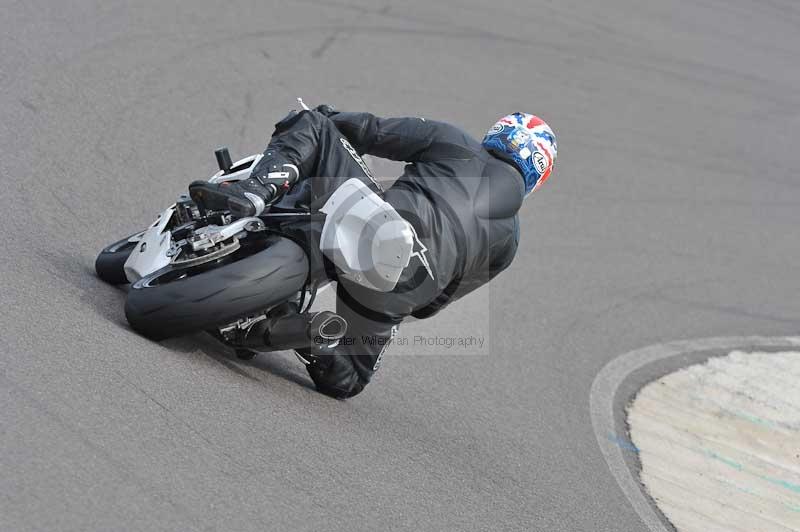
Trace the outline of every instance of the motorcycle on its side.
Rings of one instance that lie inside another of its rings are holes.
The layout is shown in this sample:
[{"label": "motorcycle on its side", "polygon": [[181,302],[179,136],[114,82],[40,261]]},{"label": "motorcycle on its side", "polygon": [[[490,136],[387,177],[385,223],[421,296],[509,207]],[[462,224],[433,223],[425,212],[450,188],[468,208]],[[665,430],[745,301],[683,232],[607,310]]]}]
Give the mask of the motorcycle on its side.
[{"label": "motorcycle on its side", "polygon": [[347,322],[332,311],[309,312],[317,292],[335,279],[343,277],[377,291],[391,291],[412,256],[413,238],[409,224],[385,201],[357,178],[346,180],[324,200],[324,205],[316,211],[310,180],[302,180],[259,216],[236,219],[221,199],[213,197],[216,184],[246,179],[262,155],[251,156],[233,163],[226,148],[215,152],[220,170],[207,181],[194,181],[178,200],[162,212],[151,226],[104,248],[95,261],[96,272],[102,280],[112,284],[130,283],[124,311],[132,329],[155,341],[205,330],[237,350],[238,357],[251,358],[256,352],[308,348],[318,344],[334,345],[346,334]]}]

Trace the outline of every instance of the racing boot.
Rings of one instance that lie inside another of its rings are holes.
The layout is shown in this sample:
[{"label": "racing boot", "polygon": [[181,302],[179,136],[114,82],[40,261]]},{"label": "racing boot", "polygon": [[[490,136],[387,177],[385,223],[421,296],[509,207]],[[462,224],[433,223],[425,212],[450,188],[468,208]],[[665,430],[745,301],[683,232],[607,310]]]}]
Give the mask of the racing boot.
[{"label": "racing boot", "polygon": [[292,164],[283,164],[279,166],[276,164],[268,171],[256,173],[255,171],[245,180],[234,182],[210,183],[206,181],[194,181],[189,186],[189,195],[196,204],[203,209],[218,210],[228,209],[234,217],[239,218],[258,216],[285,194],[299,178],[299,172],[296,166]]},{"label": "racing boot", "polygon": [[[247,179],[221,186],[220,191],[224,190],[228,198],[228,207],[233,215],[238,218],[260,215],[266,208],[280,199],[299,179],[299,170],[294,164],[277,162],[271,157],[272,153],[268,152],[255,167]],[[265,159],[270,159],[264,164]]]}]

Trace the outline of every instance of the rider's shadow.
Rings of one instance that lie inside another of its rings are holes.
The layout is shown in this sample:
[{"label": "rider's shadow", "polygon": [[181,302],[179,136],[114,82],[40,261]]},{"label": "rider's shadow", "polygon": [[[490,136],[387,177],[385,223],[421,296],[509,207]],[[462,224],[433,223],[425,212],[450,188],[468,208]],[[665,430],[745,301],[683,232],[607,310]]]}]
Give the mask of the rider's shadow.
[{"label": "rider's shadow", "polygon": [[[158,344],[171,350],[189,354],[199,351],[231,371],[245,378],[266,384],[265,374],[292,382],[308,390],[315,391],[315,388],[303,365],[292,352],[286,351],[259,353],[255,358],[248,360],[239,359],[236,355],[234,349],[221,343],[208,333],[197,333],[181,337],[162,341]],[[335,289],[331,289],[334,283],[320,290],[311,309],[315,311],[335,308]],[[130,328],[127,322],[123,326]]]},{"label": "rider's shadow", "polygon": [[66,249],[51,249],[33,249],[32,251],[39,260],[39,265],[53,277],[61,282],[65,293],[76,300],[74,308],[79,308],[80,303],[91,308],[99,318],[121,327],[131,330],[122,311],[129,285],[113,286],[105,283],[98,278],[94,268],[94,257]]},{"label": "rider's shadow", "polygon": [[239,359],[232,348],[221,343],[207,333],[198,333],[190,335],[166,340],[157,343],[162,346],[173,351],[191,354],[199,352],[240,376],[259,383],[268,384],[264,379],[264,373],[294,383],[306,389],[314,390],[314,387],[303,366],[295,356],[288,352],[272,352],[258,354],[255,358],[248,360]]},{"label": "rider's shadow", "polygon": [[[165,340],[157,343],[169,350],[190,355],[199,352],[238,375],[247,379],[265,384],[265,374],[297,384],[306,389],[314,390],[314,387],[303,366],[294,355],[287,352],[262,353],[251,360],[242,360],[237,358],[233,349],[220,343],[207,333],[197,333],[191,335]],[[129,325],[122,310],[129,285],[111,286],[101,281],[96,275],[93,267],[85,262],[83,257],[78,257],[68,253],[56,253],[51,251],[39,253],[40,258],[49,266],[47,270],[73,289],[80,300],[94,310],[97,316],[136,335]]]}]

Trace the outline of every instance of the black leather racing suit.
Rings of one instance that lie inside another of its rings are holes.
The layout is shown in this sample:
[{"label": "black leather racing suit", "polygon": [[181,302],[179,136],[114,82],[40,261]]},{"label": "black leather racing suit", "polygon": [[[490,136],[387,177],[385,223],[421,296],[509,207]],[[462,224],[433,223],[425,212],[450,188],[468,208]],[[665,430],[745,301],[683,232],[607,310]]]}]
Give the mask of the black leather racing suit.
[{"label": "black leather racing suit", "polygon": [[407,163],[403,175],[382,195],[413,227],[416,234],[414,253],[396,288],[387,294],[371,290],[342,279],[338,281],[337,312],[348,321],[347,335],[330,356],[320,357],[307,368],[319,391],[340,398],[353,396],[362,390],[378,367],[385,349],[403,319],[409,316],[423,318],[431,316],[450,302],[482,286],[510,264],[516,252],[519,232],[517,212],[522,203],[525,191],[522,177],[515,167],[485,150],[479,142],[460,129],[445,123],[417,118],[380,118],[368,113],[341,112],[327,115],[316,111],[304,111],[292,114],[278,124],[263,158],[254,170],[254,174],[273,164],[291,163],[299,167],[300,175],[311,178],[313,194],[322,199],[348,178],[357,177],[374,188],[380,189],[360,155],[367,154]]}]

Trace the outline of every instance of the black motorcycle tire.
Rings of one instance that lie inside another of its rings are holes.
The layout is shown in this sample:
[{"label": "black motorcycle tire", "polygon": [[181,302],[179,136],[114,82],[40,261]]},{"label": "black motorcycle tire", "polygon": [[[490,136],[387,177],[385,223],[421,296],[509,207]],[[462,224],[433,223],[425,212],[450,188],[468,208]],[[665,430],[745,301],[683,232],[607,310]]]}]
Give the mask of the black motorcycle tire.
[{"label": "black motorcycle tire", "polygon": [[136,242],[129,242],[129,236],[114,243],[103,249],[96,259],[95,264],[95,270],[99,278],[105,282],[114,285],[125,284],[129,282],[124,271],[124,265],[136,245]]},{"label": "black motorcycle tire", "polygon": [[[270,236],[266,248],[253,254],[191,276],[173,278],[181,271],[168,266],[133,283],[126,299],[125,312],[128,321],[134,330],[153,340],[161,340],[214,328],[263,311],[294,296],[305,285],[309,272],[309,260],[303,248],[290,239],[279,236]],[[158,281],[171,278],[175,280]]]}]

